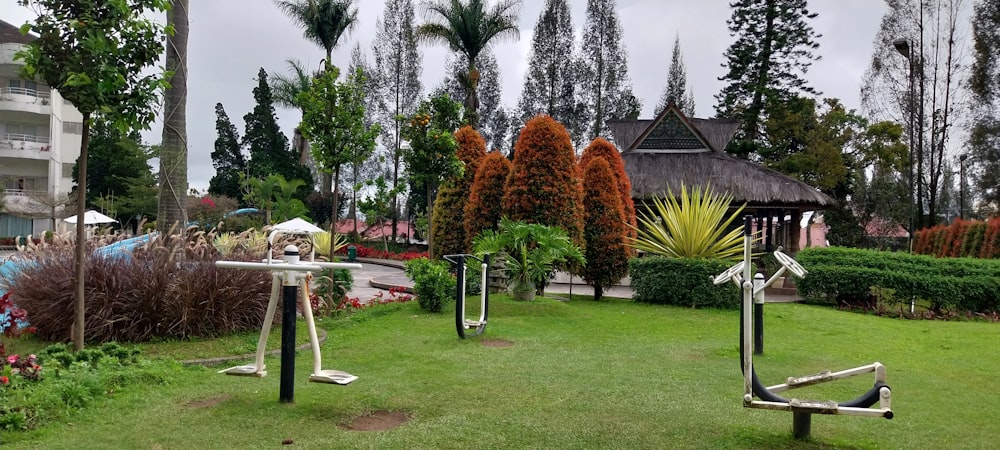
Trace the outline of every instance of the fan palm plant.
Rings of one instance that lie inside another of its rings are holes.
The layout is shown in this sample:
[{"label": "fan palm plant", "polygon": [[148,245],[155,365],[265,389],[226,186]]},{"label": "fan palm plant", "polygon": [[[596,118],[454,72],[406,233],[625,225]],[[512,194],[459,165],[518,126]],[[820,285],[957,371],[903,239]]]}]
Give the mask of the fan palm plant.
[{"label": "fan palm plant", "polygon": [[667,192],[663,199],[653,197],[652,206],[646,204],[644,213],[640,213],[638,217],[637,237],[633,239],[633,248],[653,254],[670,257],[713,258],[735,260],[741,259],[743,250],[742,229],[730,227],[744,209],[745,204],[735,209],[732,213],[727,215],[732,199],[730,194],[715,194],[709,185],[703,189],[696,186],[689,194],[687,188],[682,184],[679,198],[675,197],[671,191]]},{"label": "fan palm plant", "polygon": [[467,75],[460,74],[460,78],[466,87],[466,98],[463,105],[472,128],[477,128],[478,97],[477,92],[479,74],[475,64],[476,59],[481,52],[487,49],[493,41],[506,38],[516,39],[520,36],[517,25],[520,0],[500,0],[488,10],[484,0],[435,0],[424,6],[429,20],[416,28],[416,36],[419,41],[445,43],[454,51],[459,52],[466,56],[469,66]]},{"label": "fan palm plant", "polygon": [[498,230],[486,230],[472,240],[474,251],[478,254],[493,254],[502,259],[508,276],[509,286],[515,296],[530,300],[538,287],[542,287],[557,264],[566,263],[584,264],[583,252],[572,243],[565,231],[559,228],[513,221],[505,217],[501,219]]}]

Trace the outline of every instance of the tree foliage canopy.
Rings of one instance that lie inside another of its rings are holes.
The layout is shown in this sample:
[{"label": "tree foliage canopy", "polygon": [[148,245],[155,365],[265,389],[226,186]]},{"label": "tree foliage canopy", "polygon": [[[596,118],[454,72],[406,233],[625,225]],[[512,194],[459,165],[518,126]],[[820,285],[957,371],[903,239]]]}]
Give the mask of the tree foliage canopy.
[{"label": "tree foliage canopy", "polygon": [[820,37],[808,22],[818,15],[808,10],[806,0],[738,0],[731,3],[732,15],[728,22],[731,36],[736,38],[725,53],[727,71],[720,79],[726,84],[717,96],[716,112],[719,117],[739,117],[743,123],[740,131],[727,150],[742,157],[750,157],[763,134],[762,125],[769,113],[769,107],[800,93],[817,94],[806,82],[804,76],[811,63],[820,57],[813,52],[820,46],[815,40]]}]

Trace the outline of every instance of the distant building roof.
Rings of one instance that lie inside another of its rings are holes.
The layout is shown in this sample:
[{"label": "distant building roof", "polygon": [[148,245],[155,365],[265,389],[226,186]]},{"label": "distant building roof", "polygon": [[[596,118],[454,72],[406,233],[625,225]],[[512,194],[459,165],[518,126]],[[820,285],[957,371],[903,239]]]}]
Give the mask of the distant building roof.
[{"label": "distant building roof", "polygon": [[687,187],[709,185],[718,193],[728,192],[738,204],[744,202],[753,207],[777,207],[807,209],[822,209],[836,204],[833,199],[807,184],[753,162],[730,156],[723,151],[740,126],[739,121],[730,119],[704,119],[688,118],[672,103],[653,120],[616,121],[608,123],[616,143],[622,151],[625,169],[631,181],[633,198],[641,199],[662,196],[669,190],[677,195],[682,184]]},{"label": "distant building roof", "polygon": [[10,43],[27,44],[38,38],[32,34],[26,35],[21,34],[19,27],[2,20],[0,20],[0,43]]}]

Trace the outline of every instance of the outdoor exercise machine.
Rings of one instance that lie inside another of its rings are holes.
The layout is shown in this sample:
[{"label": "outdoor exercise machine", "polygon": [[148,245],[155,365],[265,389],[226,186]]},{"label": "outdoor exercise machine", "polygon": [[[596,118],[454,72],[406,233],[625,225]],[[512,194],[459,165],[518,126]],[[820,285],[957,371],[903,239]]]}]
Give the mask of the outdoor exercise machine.
[{"label": "outdoor exercise machine", "polygon": [[322,369],[320,349],[307,288],[311,273],[329,269],[361,269],[360,263],[335,263],[315,261],[315,241],[308,261],[301,261],[298,246],[289,245],[284,248],[283,259],[271,259],[271,251],[275,236],[284,234],[312,236],[312,232],[323,231],[307,222],[293,220],[274,227],[269,235],[266,258],[261,262],[227,261],[217,261],[216,265],[221,268],[267,270],[272,272],[272,287],[258,342],[255,363],[233,367],[217,372],[229,375],[263,377],[267,375],[264,357],[266,346],[276,309],[279,289],[283,298],[282,311],[281,361],[279,401],[285,403],[294,402],[295,339],[296,333],[297,303],[301,302],[303,315],[306,320],[313,357],[313,371],[309,378],[309,382],[316,382],[340,385],[346,385],[359,378],[344,371]]},{"label": "outdoor exercise machine", "polygon": [[[752,216],[746,215],[744,226],[744,259],[714,278],[714,284],[722,284],[731,281],[742,289],[740,335],[740,351],[744,381],[743,407],[788,411],[793,412],[793,436],[798,439],[808,438],[810,431],[812,414],[850,415],[893,418],[891,407],[891,389],[886,383],[886,368],[879,362],[837,372],[824,371],[814,375],[787,378],[785,383],[765,387],[758,378],[753,365],[751,332],[754,320],[751,313],[751,305],[758,294],[762,297],[763,290],[772,283],[787,270],[798,277],[805,277],[808,273],[798,262],[780,251],[773,253],[782,267],[767,281],[762,283],[762,277],[752,282],[751,273]],[[873,387],[859,397],[845,402],[787,399],[777,394],[793,389],[846,378],[872,372],[876,375]],[[870,408],[878,402],[878,409]]]},{"label": "outdoor exercise machine", "polygon": [[[490,269],[491,255],[487,254],[481,259],[474,255],[466,254],[457,254],[453,255],[444,255],[445,259],[455,265],[457,278],[456,283],[456,310],[455,321],[457,333],[460,338],[465,339],[470,329],[473,336],[482,334],[487,324],[489,295],[488,290],[488,276]],[[471,259],[480,262],[481,272],[480,278],[481,282],[481,306],[478,320],[470,320],[466,318],[466,274],[467,268],[466,259]]]}]

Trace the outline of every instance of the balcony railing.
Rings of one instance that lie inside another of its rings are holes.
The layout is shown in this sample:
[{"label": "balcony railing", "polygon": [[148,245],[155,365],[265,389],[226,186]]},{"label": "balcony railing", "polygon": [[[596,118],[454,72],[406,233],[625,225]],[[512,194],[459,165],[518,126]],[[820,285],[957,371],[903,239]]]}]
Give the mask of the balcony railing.
[{"label": "balcony railing", "polygon": [[49,92],[39,91],[35,89],[16,87],[0,87],[0,100],[13,100],[13,95],[32,97],[36,102],[40,101],[43,105],[48,104],[50,96]]},{"label": "balcony railing", "polygon": [[49,136],[34,135],[30,134],[10,133],[6,133],[1,135],[0,136],[0,140],[6,141],[25,142],[45,144],[49,144]]},{"label": "balcony railing", "polygon": [[48,193],[46,191],[34,190],[17,189],[13,189],[8,188],[4,192],[7,196],[16,197],[30,197],[43,196]]}]

